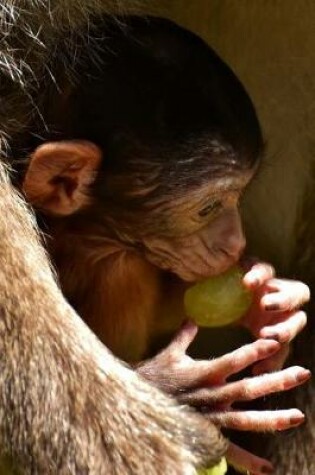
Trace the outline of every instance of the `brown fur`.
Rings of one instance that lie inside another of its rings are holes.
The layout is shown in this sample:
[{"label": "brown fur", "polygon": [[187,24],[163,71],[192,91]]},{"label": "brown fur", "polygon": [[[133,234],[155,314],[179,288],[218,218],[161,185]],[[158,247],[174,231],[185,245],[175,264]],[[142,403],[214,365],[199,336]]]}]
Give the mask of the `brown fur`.
[{"label": "brown fur", "polygon": [[89,326],[108,347],[117,355],[125,361],[138,361],[146,354],[159,302],[161,284],[159,271],[135,252],[127,249],[118,242],[97,233],[93,234],[93,229],[86,235],[78,236],[77,232],[66,231],[56,224],[51,227],[53,233],[51,247],[63,291]]},{"label": "brown fur", "polygon": [[[0,444],[2,453],[12,456],[23,469],[24,474],[70,474],[78,473],[101,474],[194,474],[193,467],[201,461],[216,462],[225,449],[225,443],[218,435],[217,431],[200,417],[179,407],[170,399],[146,384],[112,357],[65,302],[55,282],[46,257],[39,242],[31,214],[9,183],[6,169],[2,162],[0,180],[0,262],[1,308],[0,341],[1,350],[0,379]],[[89,21],[90,15],[118,8],[120,2],[89,0],[82,2],[75,0],[36,1],[8,0],[1,2],[0,98],[1,152],[4,157],[15,141],[23,142],[23,132],[38,113],[44,77],[54,83],[54,63],[60,63],[61,70],[70,75],[73,62],[80,56],[75,39],[81,26]]]}]

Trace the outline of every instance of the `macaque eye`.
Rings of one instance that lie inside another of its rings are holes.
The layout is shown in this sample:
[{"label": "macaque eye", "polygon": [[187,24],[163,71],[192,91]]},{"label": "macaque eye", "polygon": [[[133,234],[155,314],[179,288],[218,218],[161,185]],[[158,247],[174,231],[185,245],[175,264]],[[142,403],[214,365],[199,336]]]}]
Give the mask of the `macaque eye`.
[{"label": "macaque eye", "polygon": [[218,200],[216,200],[210,203],[201,210],[198,213],[200,217],[208,216],[207,215],[216,211],[217,211],[222,208],[222,202]]}]

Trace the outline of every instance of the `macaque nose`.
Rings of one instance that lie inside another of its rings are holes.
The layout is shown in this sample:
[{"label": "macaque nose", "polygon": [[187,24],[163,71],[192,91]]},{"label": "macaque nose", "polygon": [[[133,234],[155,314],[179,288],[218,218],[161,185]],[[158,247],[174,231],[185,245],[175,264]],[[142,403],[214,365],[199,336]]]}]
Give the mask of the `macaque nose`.
[{"label": "macaque nose", "polygon": [[239,214],[238,210],[234,209],[225,214],[225,219],[221,218],[221,246],[219,246],[222,252],[225,253],[228,258],[233,259],[233,261],[237,261],[243,252],[246,245],[246,239],[244,235],[242,225],[241,218]]},{"label": "macaque nose", "polygon": [[230,257],[237,259],[240,257],[244,250],[246,245],[246,240],[242,230],[241,228],[238,233],[233,233],[228,236],[227,237],[222,248],[223,251]]}]

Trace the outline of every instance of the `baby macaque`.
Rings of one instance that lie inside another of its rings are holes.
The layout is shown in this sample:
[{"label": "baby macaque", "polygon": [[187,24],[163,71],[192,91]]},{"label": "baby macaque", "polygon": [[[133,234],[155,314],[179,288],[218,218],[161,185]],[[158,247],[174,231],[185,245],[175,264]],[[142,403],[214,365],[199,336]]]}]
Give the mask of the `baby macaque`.
[{"label": "baby macaque", "polygon": [[[300,424],[305,416],[297,409],[264,412],[238,411],[231,408],[234,402],[254,399],[270,393],[290,389],[308,380],[311,373],[303,368],[293,367],[281,371],[289,343],[304,327],[307,318],[300,308],[309,298],[308,288],[302,283],[275,279],[273,266],[258,262],[248,266],[243,283],[253,292],[254,300],[250,310],[240,321],[258,340],[212,361],[195,361],[185,353],[196,334],[196,325],[184,322],[183,294],[189,283],[224,272],[240,260],[246,245],[238,207],[242,194],[257,171],[263,147],[263,139],[254,108],[245,90],[233,73],[201,39],[168,21],[156,18],[144,19],[130,16],[123,27],[115,22],[106,25],[106,40],[102,34],[103,25],[94,26],[93,35],[98,39],[98,61],[85,62],[77,71],[77,83],[65,84],[61,102],[47,101],[43,109],[53,132],[35,142],[23,180],[23,188],[28,200],[38,211],[45,232],[49,233],[48,247],[57,270],[63,292],[73,306],[103,342],[118,356],[133,364],[139,373],[163,390],[176,396],[180,401],[203,409],[211,420],[223,427],[245,430],[283,430]],[[228,454],[232,463],[257,474],[267,473],[272,465],[231,444]],[[177,333],[169,346],[147,361],[154,338],[166,328]],[[254,377],[231,382],[226,379],[253,364]],[[260,375],[276,369],[275,373]]]}]

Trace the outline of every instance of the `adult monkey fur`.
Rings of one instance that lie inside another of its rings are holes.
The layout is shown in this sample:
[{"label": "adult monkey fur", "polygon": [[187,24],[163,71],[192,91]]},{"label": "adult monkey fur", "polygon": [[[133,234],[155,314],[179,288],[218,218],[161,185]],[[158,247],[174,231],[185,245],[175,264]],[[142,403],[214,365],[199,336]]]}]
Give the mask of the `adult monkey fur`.
[{"label": "adult monkey fur", "polygon": [[[3,218],[0,223],[1,245],[1,343],[0,426],[1,450],[23,467],[24,473],[76,473],[107,474],[111,473],[192,474],[197,464],[216,462],[227,447],[216,430],[201,417],[180,408],[171,400],[138,379],[135,374],[119,364],[97,340],[65,302],[55,282],[46,257],[39,242],[31,214],[12,187],[3,161],[1,167],[0,211]],[[23,143],[23,135],[38,113],[36,104],[40,103],[42,80],[54,82],[53,72],[60,64],[61,74],[71,73],[72,63],[81,55],[76,46],[85,38],[77,38],[83,25],[89,21],[90,15],[107,11],[116,5],[108,2],[87,1],[83,3],[65,0],[52,2],[3,1],[0,6],[1,31],[0,72],[1,149],[4,159],[12,142]],[[131,452],[130,456],[130,441],[136,441]],[[112,408],[120,406],[117,414]]]},{"label": "adult monkey fur", "polygon": [[[172,190],[188,177],[185,189],[186,201],[191,201],[188,194],[193,183],[191,177],[189,165],[196,153],[199,173],[204,171],[206,180],[210,172],[222,170],[225,175],[232,164],[225,153],[216,157],[213,141],[213,132],[220,123],[219,130],[229,138],[240,153],[238,166],[245,167],[250,165],[251,149],[256,154],[261,139],[252,108],[236,79],[198,38],[166,22],[134,19],[125,20],[131,31],[115,26],[114,32],[107,26],[104,61],[103,28],[93,33],[99,39],[98,46],[102,67],[88,63],[78,73],[80,78],[78,86],[74,86],[74,98],[68,89],[64,106],[68,114],[61,114],[57,106],[56,118],[52,120],[53,101],[44,102],[43,110],[52,130],[45,135],[59,139],[65,136],[94,139],[101,146],[104,156],[96,186],[86,190],[86,184],[99,166],[99,150],[90,144],[73,141],[57,142],[39,148],[32,162],[31,177],[26,180],[30,198],[36,205],[55,214],[70,215],[92,200],[93,204],[72,218],[63,219],[55,237],[62,245],[63,225],[70,224],[70,237],[65,241],[70,242],[65,265],[86,288],[81,288],[79,298],[83,295],[89,310],[82,313],[88,318],[93,306],[90,302],[95,286],[89,290],[89,284],[95,271],[88,259],[84,265],[84,275],[80,276],[86,251],[97,259],[99,273],[103,260],[106,267],[106,242],[102,241],[108,232],[109,246],[115,249],[116,233],[122,241],[119,247],[127,241],[127,254],[134,255],[132,248],[135,224],[140,217],[144,230],[157,222],[153,228],[155,234],[169,224],[165,215],[154,211],[151,224],[143,206],[147,198],[138,182],[141,176],[144,184],[151,180],[150,170],[145,172],[145,166],[154,165],[161,168],[160,174],[154,173],[162,187],[165,173],[161,160],[176,166],[177,173],[173,182],[170,168],[166,185]],[[244,245],[237,227],[232,258],[236,260]],[[76,241],[83,231],[83,244],[79,260],[71,261]],[[79,305],[72,277],[69,284],[71,301]],[[188,135],[194,150],[178,146]],[[175,210],[171,208],[172,226],[176,223],[176,213],[180,207],[180,202]],[[92,250],[84,237],[85,227],[88,235],[92,232]],[[109,296],[104,302],[98,301],[98,314],[108,303]],[[206,223],[204,208],[196,228]],[[76,184],[81,178],[89,199]],[[123,322],[119,335],[122,340],[124,327],[133,322]],[[121,318],[119,310],[114,320],[109,320],[112,326]],[[60,121],[70,125],[69,130],[59,127]],[[130,274],[123,287],[126,288],[134,277]],[[226,239],[217,246],[231,246]],[[65,268],[61,273],[62,280],[68,277]],[[184,75],[179,89],[178,73]],[[155,198],[159,204],[163,196],[158,193]],[[136,338],[137,326],[132,331],[132,339]],[[85,168],[84,163],[89,163],[90,156],[92,168]],[[102,295],[110,281],[106,281],[106,286],[102,283]],[[203,138],[201,150],[199,146],[200,132]],[[66,195],[58,193],[65,185]],[[110,326],[102,337],[107,337],[111,330]],[[41,137],[33,141],[41,143],[45,138]],[[209,190],[206,203],[209,212]],[[117,214],[125,219],[117,221]],[[137,349],[142,349],[142,344],[136,344]],[[248,124],[254,128],[250,134]],[[196,61],[191,68],[192,57]],[[208,152],[214,161],[212,166]],[[183,277],[183,269],[177,271]],[[198,191],[200,179],[203,175],[198,176]],[[113,340],[109,338],[108,343],[113,345]],[[217,87],[223,82],[226,87]],[[199,215],[197,208],[193,216]],[[178,129],[173,125],[180,122]],[[184,227],[191,225],[187,220]],[[186,97],[185,90],[191,91]],[[221,138],[221,148],[225,144]],[[166,155],[164,148],[168,144]],[[91,79],[85,81],[89,74]],[[97,248],[101,254],[98,258]]]}]

